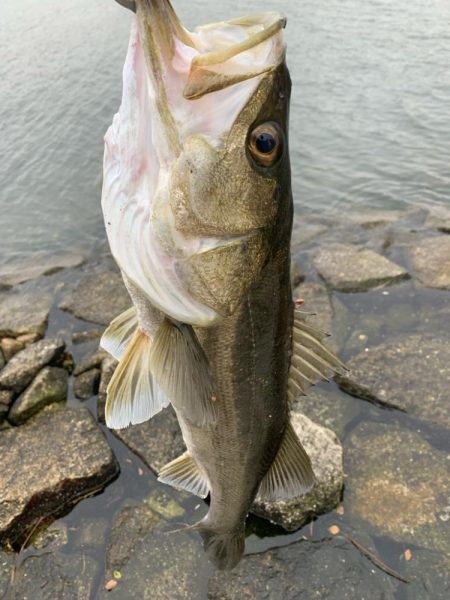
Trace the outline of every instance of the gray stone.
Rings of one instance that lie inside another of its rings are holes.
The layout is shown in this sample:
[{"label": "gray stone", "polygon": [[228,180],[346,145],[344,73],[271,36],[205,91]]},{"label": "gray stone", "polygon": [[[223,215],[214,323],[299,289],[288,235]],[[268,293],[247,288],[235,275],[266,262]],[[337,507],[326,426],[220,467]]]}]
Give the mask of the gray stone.
[{"label": "gray stone", "polygon": [[321,248],[314,257],[314,265],[320,275],[332,288],[344,292],[363,292],[375,287],[393,284],[410,277],[405,269],[382,256],[361,246],[335,243]]},{"label": "gray stone", "polygon": [[398,338],[393,341],[368,348],[348,361],[349,372],[335,378],[341,388],[351,394],[378,404],[400,409],[420,418],[450,428],[450,406],[448,400],[448,391],[450,387],[450,338],[422,335],[413,335]]},{"label": "gray stone", "polygon": [[29,292],[25,293],[14,293],[12,292],[0,294],[0,337],[17,337],[23,334],[35,333],[42,337],[46,330],[49,312],[52,304],[52,296],[47,293],[34,291],[34,293]]},{"label": "gray stone", "polygon": [[293,407],[293,411],[302,413],[321,426],[326,427],[334,431],[342,441],[346,428],[353,419],[360,413],[361,409],[360,402],[356,399],[343,393],[333,389],[326,389],[319,387],[315,387],[308,390],[307,396],[301,396],[296,399]]},{"label": "gray stone", "polygon": [[26,387],[43,367],[62,356],[65,346],[63,339],[52,338],[41,340],[29,346],[14,356],[8,364],[4,367],[0,373],[0,388],[13,390],[14,392],[19,393]]},{"label": "gray stone", "polygon": [[73,291],[67,294],[59,306],[62,309],[71,313],[77,317],[84,320],[104,325],[108,325],[115,317],[129,308],[131,304],[130,298],[119,273],[111,271],[99,271],[88,273],[82,278]]},{"label": "gray stone", "polygon": [[343,457],[342,447],[334,432],[316,424],[306,417],[298,413],[293,413],[291,417],[292,423],[297,434],[310,458],[316,478],[316,483],[312,490],[305,495],[287,501],[265,502],[255,501],[250,511],[281,526],[288,532],[299,528],[315,516],[330,511],[338,505],[340,501],[344,484]]},{"label": "gray stone", "polygon": [[115,435],[120,439],[136,454],[144,461],[146,465],[156,473],[158,473],[162,466],[181,455],[186,450],[176,416],[171,405],[153,417],[150,421],[121,430],[114,431]]},{"label": "gray stone", "polygon": [[8,416],[8,420],[15,425],[20,425],[39,412],[46,406],[52,404],[65,401],[67,397],[68,378],[68,374],[66,370],[56,367],[46,367],[39,372],[30,385],[16,400],[13,405]]},{"label": "gray stone", "polygon": [[419,282],[426,287],[446,290],[450,290],[450,236],[441,236],[439,237],[428,238],[419,241],[410,249],[414,271]]},{"label": "gray stone", "polygon": [[347,225],[350,223],[358,225],[365,229],[371,229],[388,225],[396,222],[404,217],[407,213],[395,210],[370,210],[372,211],[367,211],[350,215],[346,220]]},{"label": "gray stone", "polygon": [[8,407],[11,403],[14,396],[13,392],[9,390],[0,390],[0,409],[2,405]]},{"label": "gray stone", "polygon": [[0,488],[0,545],[10,543],[16,546],[22,543],[29,529],[33,527],[38,519],[56,516],[81,497],[101,490],[118,473],[118,464],[104,436],[87,409],[59,408],[48,407],[44,412],[21,427],[0,432],[0,455],[2,459],[2,484]]},{"label": "gray stone", "polygon": [[15,555],[11,552],[4,552],[0,550],[0,598],[7,600],[9,600],[7,593],[10,584],[15,563],[16,559]]},{"label": "gray stone", "polygon": [[6,361],[3,354],[2,350],[0,348],[0,371],[3,368],[6,363]]},{"label": "gray stone", "polygon": [[405,576],[411,581],[406,589],[405,599],[409,600],[447,600],[450,596],[450,555],[436,553],[421,549],[413,549],[410,561],[404,561],[404,568]]},{"label": "gray stone", "polygon": [[450,554],[450,454],[434,448],[417,433],[397,426],[370,422],[360,424],[351,434],[346,452],[346,515],[351,522],[359,523],[373,535],[390,537],[402,544],[409,544]]},{"label": "gray stone", "polygon": [[14,338],[3,338],[0,342],[1,351],[7,363],[15,354],[24,349],[25,344],[19,340]]},{"label": "gray stone", "polygon": [[[106,560],[105,584],[114,578],[115,571],[120,573],[114,593],[123,600],[131,600],[137,598],[144,600],[171,600],[181,598],[192,600],[205,599],[207,594],[207,581],[206,570],[210,570],[205,563],[204,553],[197,537],[185,531],[171,532],[173,526],[168,528],[161,516],[146,503],[136,506],[128,507],[122,510],[113,527]],[[103,586],[98,595],[99,600],[108,599],[109,593]]]},{"label": "gray stone", "polygon": [[295,256],[300,248],[324,233],[328,230],[328,226],[320,223],[308,222],[300,218],[295,218],[291,239],[292,254]]},{"label": "gray stone", "polygon": [[92,341],[97,340],[99,341],[103,333],[104,329],[92,329],[87,331],[75,332],[72,336],[72,340],[73,344],[81,344]]},{"label": "gray stone", "polygon": [[110,356],[107,352],[100,348],[98,348],[92,353],[84,357],[77,363],[73,372],[74,375],[77,376],[83,373],[92,369],[101,367],[102,363],[104,359]]},{"label": "gray stone", "polygon": [[74,382],[74,393],[77,398],[84,400],[88,399],[97,394],[100,380],[100,369],[95,368],[84,372],[77,376]]},{"label": "gray stone", "polygon": [[78,254],[70,253],[64,253],[57,255],[51,255],[43,252],[41,253],[35,253],[27,258],[14,261],[7,264],[0,269],[0,286],[10,287],[45,275],[50,275],[56,273],[65,268],[72,268],[80,266],[84,263],[84,257]]},{"label": "gray stone", "polygon": [[367,560],[361,560],[358,550],[345,540],[339,537],[333,539],[313,542],[303,541],[271,550],[264,553],[246,556],[234,570],[226,573],[217,571],[209,583],[208,600],[241,600],[245,599],[264,600],[394,600],[397,586],[396,581],[375,567]]},{"label": "gray stone", "polygon": [[429,214],[426,221],[426,225],[433,228],[437,229],[442,232],[446,233],[450,233],[450,211],[442,208],[440,210],[435,210]]}]

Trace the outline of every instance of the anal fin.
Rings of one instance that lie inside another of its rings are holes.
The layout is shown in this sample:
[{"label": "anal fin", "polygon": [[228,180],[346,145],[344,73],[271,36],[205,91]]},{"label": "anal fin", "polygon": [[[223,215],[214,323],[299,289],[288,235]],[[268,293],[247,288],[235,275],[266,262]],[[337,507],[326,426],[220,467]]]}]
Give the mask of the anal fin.
[{"label": "anal fin", "polygon": [[118,429],[124,428],[132,424],[141,423],[149,419],[170,403],[162,390],[153,379],[149,367],[152,342],[143,332],[136,330],[125,351],[108,386],[105,413],[106,423],[109,428]]},{"label": "anal fin", "polygon": [[138,320],[135,307],[131,307],[131,308],[122,313],[112,321],[103,334],[99,345],[117,360],[121,360],[132,337],[138,325]]},{"label": "anal fin", "polygon": [[257,500],[266,502],[278,500],[287,500],[307,493],[313,486],[315,482],[315,478],[309,457],[304,449],[293,428],[291,423],[288,422],[281,445],[275,458],[271,466],[262,481],[257,496]]},{"label": "anal fin", "polygon": [[174,407],[182,412],[184,417],[197,425],[202,425],[214,423],[216,419],[215,400],[212,381],[212,376],[207,357],[192,327],[185,324],[176,324],[166,318],[160,327],[154,339],[150,359],[150,368],[155,378],[166,393]]},{"label": "anal fin", "polygon": [[162,482],[177,488],[183,489],[202,498],[206,498],[209,493],[209,484],[203,473],[189,453],[186,452],[176,459],[164,466],[161,470],[158,477],[158,481]]}]

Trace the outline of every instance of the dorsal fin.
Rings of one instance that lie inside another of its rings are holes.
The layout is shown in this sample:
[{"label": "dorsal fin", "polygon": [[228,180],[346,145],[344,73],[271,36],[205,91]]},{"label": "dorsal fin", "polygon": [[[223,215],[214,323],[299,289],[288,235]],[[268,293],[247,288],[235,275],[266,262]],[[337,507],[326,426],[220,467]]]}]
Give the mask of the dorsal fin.
[{"label": "dorsal fin", "polygon": [[202,498],[206,498],[209,493],[209,485],[207,479],[190,454],[187,452],[169,463],[162,468],[158,477],[158,481],[165,483],[174,487],[183,489]]},{"label": "dorsal fin", "polygon": [[281,445],[275,458],[272,464],[260,485],[257,500],[266,502],[278,500],[287,500],[306,493],[311,489],[315,482],[315,479],[310,460],[308,456],[289,421],[286,428]]},{"label": "dorsal fin", "polygon": [[127,346],[131,339],[138,325],[138,320],[136,310],[133,306],[131,308],[122,313],[112,321],[103,334],[99,345],[116,359],[120,361],[124,354]]}]

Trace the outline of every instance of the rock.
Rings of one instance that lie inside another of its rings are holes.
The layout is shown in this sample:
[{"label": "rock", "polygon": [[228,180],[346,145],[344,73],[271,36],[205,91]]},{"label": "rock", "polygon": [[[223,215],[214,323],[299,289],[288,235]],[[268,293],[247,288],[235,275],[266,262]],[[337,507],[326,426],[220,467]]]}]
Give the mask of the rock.
[{"label": "rock", "polygon": [[15,425],[20,425],[39,412],[46,406],[51,404],[65,401],[67,397],[68,378],[68,374],[66,370],[56,367],[46,367],[39,372],[30,385],[17,399],[14,403],[9,413],[8,420]]},{"label": "rock", "polygon": [[320,425],[330,429],[336,433],[338,437],[342,440],[344,436],[346,427],[361,411],[360,403],[354,398],[327,386],[327,388],[317,387],[311,388],[308,392],[306,396],[301,396],[296,399],[292,411],[301,413]]},{"label": "rock", "polygon": [[6,363],[6,361],[5,359],[2,351],[0,347],[0,372]]},{"label": "rock", "polygon": [[114,431],[115,435],[146,463],[146,465],[156,473],[158,473],[162,466],[181,455],[186,450],[176,416],[171,405],[153,417],[150,421],[121,430]]},{"label": "rock", "polygon": [[316,483],[313,489],[307,494],[288,501],[266,502],[255,501],[252,507],[252,512],[281,526],[288,532],[299,528],[315,516],[329,511],[336,507],[340,502],[344,481],[342,446],[334,433],[330,430],[316,424],[303,415],[294,412],[291,416],[292,423],[297,434],[310,458],[316,478]]},{"label": "rock", "polygon": [[92,330],[77,332],[73,333],[72,337],[72,341],[75,345],[84,343],[96,340],[100,340],[104,330],[102,329],[90,329]]},{"label": "rock", "polygon": [[95,368],[101,367],[102,363],[105,358],[109,358],[110,356],[107,352],[100,348],[98,348],[92,353],[87,356],[82,358],[77,364],[73,372],[74,375],[77,376],[85,372]]},{"label": "rock", "polygon": [[36,334],[42,337],[46,330],[49,312],[52,304],[52,297],[47,293],[39,292],[35,291],[34,293],[16,293],[12,292],[0,294],[0,337],[17,337],[23,334]]},{"label": "rock", "polygon": [[84,372],[76,377],[74,384],[74,393],[77,398],[84,400],[88,399],[97,394],[100,380],[100,369],[95,368]]},{"label": "rock", "polygon": [[78,254],[68,253],[64,253],[57,255],[51,255],[43,253],[35,253],[24,259],[17,260],[6,265],[0,269],[0,286],[10,287],[41,276],[54,274],[65,268],[72,268],[80,266],[84,263],[84,257]]},{"label": "rock", "polygon": [[63,310],[67,311],[79,318],[88,321],[104,325],[108,325],[117,316],[129,308],[131,304],[130,298],[119,273],[111,271],[100,271],[86,274],[80,281],[73,291],[67,294],[59,306]]},{"label": "rock", "polygon": [[[113,527],[106,560],[105,583],[114,579],[114,573],[118,571],[120,575],[114,592],[118,598],[128,599],[137,598],[144,600],[167,600],[178,599],[199,600],[207,597],[207,580],[204,554],[197,536],[184,531],[170,533],[163,519],[145,503],[137,506],[128,507],[122,510]],[[108,598],[110,593],[103,586],[97,597],[101,600]]]},{"label": "rock", "polygon": [[450,233],[450,211],[443,209],[436,210],[430,213],[426,221],[426,226],[431,227],[437,229],[442,232],[446,233]]},{"label": "rock", "polygon": [[4,552],[0,550],[0,598],[7,600],[9,600],[7,593],[11,580],[11,576],[13,571],[16,560],[15,554],[11,552]]},{"label": "rock", "polygon": [[376,600],[394,600],[396,596],[397,581],[373,566],[368,560],[361,560],[358,550],[345,540],[337,537],[330,540],[309,542],[303,541],[271,550],[264,553],[246,556],[231,573],[216,571],[209,585],[208,600],[295,600],[353,600],[357,599]]},{"label": "rock", "polygon": [[25,347],[39,340],[40,339],[40,335],[36,333],[30,333],[28,334],[23,334],[19,336],[15,339],[20,342],[23,343]]},{"label": "rock", "polygon": [[106,402],[107,394],[107,388],[110,381],[118,364],[118,363],[113,357],[109,356],[103,360],[101,368],[101,373],[98,393],[97,412],[97,417],[100,422],[105,423],[105,418],[104,411]]},{"label": "rock", "polygon": [[0,432],[0,455],[2,459],[2,485],[0,489],[0,545],[10,543],[16,547],[22,543],[29,529],[35,524],[37,519],[58,515],[79,498],[101,490],[118,472],[118,464],[104,436],[87,409],[66,407],[59,409],[49,408],[22,427]]},{"label": "rock", "polygon": [[346,514],[352,522],[360,521],[363,527],[376,536],[388,536],[403,544],[411,544],[432,550],[442,551],[450,554],[450,454],[434,448],[416,432],[380,423],[369,422],[360,424],[351,434],[346,453]]},{"label": "rock", "polygon": [[0,343],[1,350],[6,361],[7,362],[16,354],[20,351],[24,349],[25,344],[17,339],[11,338],[3,338]]},{"label": "rock", "polygon": [[292,234],[291,241],[292,254],[295,256],[300,248],[302,246],[308,243],[324,233],[328,230],[328,226],[318,223],[314,223],[308,222],[300,218],[295,218]]},{"label": "rock", "polygon": [[305,276],[300,270],[298,264],[294,261],[292,261],[290,270],[291,284],[293,288],[297,287],[300,283],[304,281],[305,277]]},{"label": "rock", "polygon": [[450,556],[421,549],[413,549],[411,561],[404,561],[404,568],[405,576],[411,581],[407,587],[405,597],[408,600],[423,600],[428,598],[434,600],[448,600],[450,593],[450,581],[449,577],[450,569]]},{"label": "rock", "polygon": [[344,292],[363,292],[375,287],[397,283],[409,277],[407,271],[403,268],[384,257],[366,248],[349,244],[334,243],[324,247],[318,251],[314,258],[314,265],[320,275],[332,288]]},{"label": "rock", "polygon": [[372,210],[351,215],[345,219],[347,224],[349,223],[358,225],[364,229],[371,229],[382,226],[388,225],[394,223],[404,217],[406,213],[402,211],[392,210],[388,210],[384,211],[380,210]]},{"label": "rock", "polygon": [[14,356],[8,364],[4,367],[0,373],[0,389],[10,389],[19,394],[26,387],[43,367],[62,356],[65,346],[63,339],[49,338],[35,343],[29,346]]},{"label": "rock", "polygon": [[348,361],[349,372],[335,377],[340,387],[345,391],[355,396],[383,405],[402,410],[422,419],[450,428],[450,406],[448,400],[448,392],[450,385],[450,338],[425,335],[411,335],[397,338],[393,341],[368,348]]},{"label": "rock", "polygon": [[440,236],[438,237],[428,238],[418,241],[410,250],[412,261],[414,271],[419,282],[426,287],[446,290],[450,290],[450,236]]}]

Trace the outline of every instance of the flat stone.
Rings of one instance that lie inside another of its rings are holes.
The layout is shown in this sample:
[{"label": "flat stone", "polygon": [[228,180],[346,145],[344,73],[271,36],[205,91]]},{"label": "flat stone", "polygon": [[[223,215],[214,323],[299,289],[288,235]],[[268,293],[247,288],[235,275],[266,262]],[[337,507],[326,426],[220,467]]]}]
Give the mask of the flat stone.
[{"label": "flat stone", "polygon": [[95,368],[100,368],[104,359],[110,356],[107,352],[100,348],[99,348],[87,356],[83,357],[76,365],[73,374],[77,376],[85,372]]},{"label": "flat stone", "polygon": [[0,550],[0,598],[9,599],[7,595],[7,591],[9,587],[11,581],[11,577],[16,561],[16,555],[11,552],[4,552]]},{"label": "flat stone", "polygon": [[208,600],[241,600],[245,599],[264,600],[360,600],[394,600],[396,596],[397,582],[366,560],[362,560],[358,550],[345,540],[339,537],[329,540],[310,542],[304,541],[281,547],[263,553],[246,556],[231,573],[216,571],[209,585]]},{"label": "flat stone", "polygon": [[406,589],[405,599],[409,600],[448,600],[450,593],[450,556],[445,554],[437,553],[421,549],[413,549],[410,561],[404,561],[404,568],[405,576],[411,581]]},{"label": "flat stone", "polygon": [[450,454],[434,448],[417,433],[397,426],[369,422],[360,424],[349,437],[346,453],[346,514],[352,522],[360,522],[371,534],[390,537],[401,544],[411,544],[432,550],[450,553]]},{"label": "flat stone", "polygon": [[322,426],[330,429],[336,433],[338,437],[342,440],[344,436],[346,428],[353,419],[360,413],[361,409],[360,402],[356,399],[348,395],[333,389],[326,389],[319,387],[315,387],[308,390],[307,396],[300,396],[296,399],[292,409],[295,413],[299,412],[305,415],[316,423]]},{"label": "flat stone", "polygon": [[61,309],[69,312],[80,319],[98,324],[107,325],[117,316],[129,308],[131,304],[131,301],[122,279],[119,273],[111,271],[100,271],[86,274],[77,285],[74,290],[67,294],[59,305]]},{"label": "flat stone", "polygon": [[345,223],[348,225],[348,219],[352,224],[356,224],[365,229],[372,229],[378,227],[380,227],[394,223],[398,221],[408,214],[404,212],[395,210],[372,210],[359,213],[359,212],[349,216]]},{"label": "flat stone", "polygon": [[17,339],[13,338],[3,338],[0,343],[1,350],[6,361],[7,362],[16,354],[20,351],[24,349],[25,344]]},{"label": "flat stone", "polygon": [[348,393],[375,403],[403,410],[419,418],[450,428],[450,405],[448,401],[448,391],[450,387],[450,338],[425,335],[413,335],[398,338],[393,341],[368,348],[348,361],[349,372],[335,378],[341,388]]},{"label": "flat stone", "polygon": [[439,236],[418,241],[410,250],[413,268],[419,282],[426,287],[446,290],[450,290],[450,236]]},{"label": "flat stone", "polygon": [[450,211],[443,209],[433,211],[429,214],[426,221],[426,226],[434,228],[445,233],[450,233]]},{"label": "flat stone", "polygon": [[29,529],[35,524],[37,519],[56,516],[79,498],[101,490],[118,473],[118,464],[103,434],[87,409],[66,407],[57,409],[49,406],[44,412],[21,427],[0,432],[0,454],[2,458],[2,484],[0,488],[0,545],[10,543],[16,547],[22,543]]},{"label": "flat stone", "polygon": [[15,425],[20,425],[39,412],[46,406],[52,404],[65,401],[67,397],[68,379],[68,374],[66,370],[56,367],[46,367],[39,372],[30,385],[16,400],[13,405],[8,416],[8,420]]},{"label": "flat stone", "polygon": [[308,222],[299,218],[295,218],[291,239],[292,254],[295,256],[301,246],[305,245],[324,233],[328,230],[328,226],[323,224]]},{"label": "flat stone", "polygon": [[[204,572],[208,569],[200,542],[194,534],[183,531],[169,533],[173,527],[168,528],[163,518],[151,508],[151,504],[146,502],[136,506],[126,507],[119,515],[113,527],[106,559],[105,581],[97,596],[101,600],[109,598],[111,593],[105,589],[105,584],[114,578],[114,572],[119,571],[121,576],[114,591],[118,598],[127,599],[138,598],[144,600],[160,599],[165,600],[179,599],[198,600],[207,598],[207,577]],[[180,506],[181,516],[184,511]]]},{"label": "flat stone", "polygon": [[30,256],[10,263],[0,268],[0,287],[3,286],[7,287],[12,286],[46,275],[50,275],[56,273],[65,268],[72,268],[80,266],[84,263],[85,259],[80,254],[68,253],[64,253],[57,255],[52,255],[43,253],[34,253]]},{"label": "flat stone", "polygon": [[97,394],[100,380],[100,369],[95,368],[84,372],[76,377],[74,383],[74,393],[77,398],[84,400],[88,399]]},{"label": "flat stone", "polygon": [[62,356],[65,346],[63,339],[50,338],[42,340],[29,346],[14,356],[8,364],[4,367],[0,373],[0,389],[9,389],[20,394],[42,368]]},{"label": "flat stone", "polygon": [[318,273],[332,288],[344,292],[363,292],[375,287],[390,285],[409,278],[407,271],[402,267],[382,256],[361,246],[335,243],[321,248],[316,254],[313,261]]},{"label": "flat stone", "polygon": [[316,484],[312,490],[305,495],[287,501],[265,502],[256,501],[251,508],[252,512],[281,526],[288,531],[298,529],[315,516],[330,511],[340,503],[344,483],[343,460],[343,452],[342,447],[334,432],[314,423],[305,416],[295,412],[290,416],[293,426],[311,460],[312,465],[316,478]]},{"label": "flat stone", "polygon": [[17,337],[23,334],[35,333],[42,337],[46,330],[49,312],[52,304],[52,296],[47,293],[34,291],[36,292],[18,293],[10,292],[0,294],[0,337]]},{"label": "flat stone", "polygon": [[176,416],[171,406],[169,406],[156,415],[150,420],[142,424],[132,426],[128,428],[114,431],[115,435],[143,460],[145,464],[157,474],[162,467],[167,463],[178,457],[186,450]]}]

